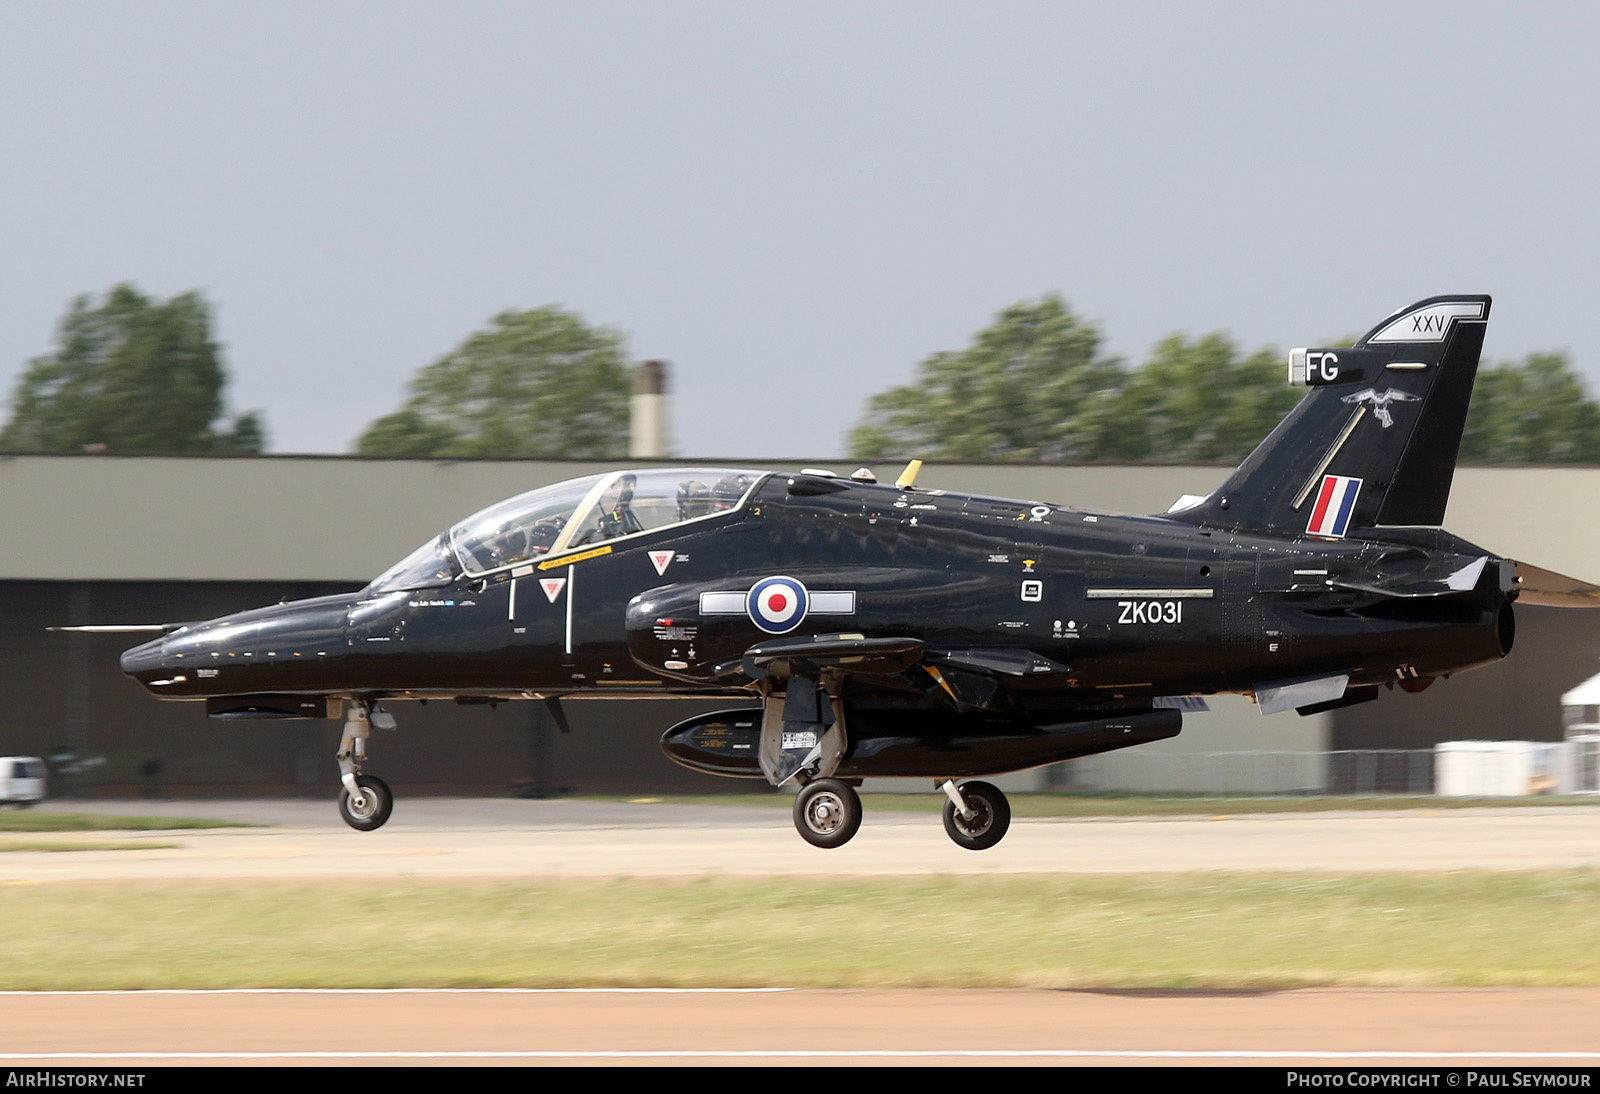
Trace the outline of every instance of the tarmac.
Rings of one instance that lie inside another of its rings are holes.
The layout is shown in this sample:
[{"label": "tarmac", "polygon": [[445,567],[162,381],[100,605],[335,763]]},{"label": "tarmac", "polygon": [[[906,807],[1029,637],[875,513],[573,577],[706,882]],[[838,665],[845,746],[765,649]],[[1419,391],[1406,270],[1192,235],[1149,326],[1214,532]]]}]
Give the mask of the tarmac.
[{"label": "tarmac", "polygon": [[585,800],[399,798],[389,824],[374,832],[358,832],[343,825],[331,800],[225,800],[56,801],[40,808],[136,815],[199,816],[272,827],[122,833],[110,838],[176,843],[170,850],[0,854],[0,881],[60,879],[613,876],[750,875],[862,875],[1182,872],[1200,870],[1412,871],[1600,867],[1600,802],[1596,806],[1526,807],[1193,816],[1160,818],[1016,819],[1003,843],[985,852],[965,851],[947,840],[937,815],[875,810],[868,795],[864,825],[851,843],[833,850],[814,849],[793,831],[788,808]]}]

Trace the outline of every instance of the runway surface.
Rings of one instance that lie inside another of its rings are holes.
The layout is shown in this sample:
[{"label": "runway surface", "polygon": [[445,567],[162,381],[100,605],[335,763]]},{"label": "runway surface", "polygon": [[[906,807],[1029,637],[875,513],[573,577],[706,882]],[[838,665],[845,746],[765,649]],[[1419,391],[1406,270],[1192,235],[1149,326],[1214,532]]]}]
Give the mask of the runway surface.
[{"label": "runway surface", "polygon": [[[865,823],[852,843],[826,852],[803,843],[793,830],[787,808],[735,807],[570,800],[400,799],[388,826],[363,834],[343,826],[329,801],[198,801],[51,803],[51,808],[139,814],[205,816],[276,825],[272,828],[187,830],[158,834],[177,849],[0,855],[0,881],[57,879],[614,876],[739,875],[860,875],[1177,872],[1197,870],[1382,870],[1529,869],[1600,865],[1600,806],[1314,813],[1148,819],[1017,820],[1003,843],[980,854],[959,849],[946,838],[937,815],[874,811],[869,796]],[[151,832],[118,838],[149,840]]]},{"label": "runway surface", "polygon": [[[0,1066],[89,1066],[139,1069],[188,1064],[816,1064],[1257,1064],[1277,1066],[1594,1067],[1600,1064],[1600,988],[1389,991],[1175,992],[992,991],[0,993]],[[936,816],[869,810],[862,832],[845,848],[822,852],[798,840],[783,809],[575,801],[401,799],[389,826],[373,834],[347,830],[328,801],[51,803],[50,809],[234,818],[277,827],[128,834],[180,845],[169,850],[0,854],[0,884],[87,880],[593,876],[1085,873],[1217,870],[1417,870],[1561,868],[1600,865],[1600,806],[1055,821],[1019,819],[1004,844],[982,855],[959,850],[945,838]]]},{"label": "runway surface", "polygon": [[684,1064],[1025,1065],[1051,1064],[1483,1067],[1593,1067],[1600,1062],[1600,1036],[1593,1027],[1600,989],[1490,990],[1473,991],[1091,992],[1072,991],[508,992],[169,993],[0,995],[0,1066],[68,1065],[128,1068],[205,1064],[579,1064],[638,1065]]}]

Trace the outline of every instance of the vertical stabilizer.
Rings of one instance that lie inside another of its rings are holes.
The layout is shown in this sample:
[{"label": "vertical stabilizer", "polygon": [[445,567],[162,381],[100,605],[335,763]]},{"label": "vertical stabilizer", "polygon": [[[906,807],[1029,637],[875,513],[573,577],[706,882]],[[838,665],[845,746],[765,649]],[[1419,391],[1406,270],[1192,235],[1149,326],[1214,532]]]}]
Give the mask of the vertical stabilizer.
[{"label": "vertical stabilizer", "polygon": [[1486,294],[1432,297],[1392,314],[1350,348],[1293,350],[1290,357],[1290,379],[1313,389],[1218,489],[1201,502],[1170,514],[1174,519],[1213,526],[1337,538],[1377,525],[1439,525],[1443,519],[1492,300]]}]

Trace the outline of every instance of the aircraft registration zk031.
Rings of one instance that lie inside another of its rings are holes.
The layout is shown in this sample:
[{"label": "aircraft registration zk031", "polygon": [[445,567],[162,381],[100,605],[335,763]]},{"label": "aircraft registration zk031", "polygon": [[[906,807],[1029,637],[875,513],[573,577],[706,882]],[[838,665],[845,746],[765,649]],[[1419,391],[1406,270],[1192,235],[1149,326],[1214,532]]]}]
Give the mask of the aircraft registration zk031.
[{"label": "aircraft registration zk031", "polygon": [[1006,834],[1011,809],[997,787],[967,780],[1173,737],[1200,695],[1249,693],[1264,713],[1325,711],[1375,698],[1384,685],[1417,692],[1437,677],[1496,662],[1513,646],[1513,603],[1596,606],[1600,588],[1496,556],[1440,529],[1490,308],[1488,295],[1432,297],[1389,316],[1351,348],[1293,350],[1289,378],[1311,390],[1220,488],[1159,515],[1122,515],[915,487],[915,460],[896,484],[807,470],[791,474],[704,468],[618,471],[548,486],[500,503],[446,530],[355,594],[310,599],[178,626],[122,655],[122,668],[161,699],[203,699],[213,718],[343,718],[341,814],[358,830],[382,826],[393,807],[388,786],[364,770],[369,726],[394,724],[379,701],[442,697],[544,700],[563,728],[562,698],[627,694],[742,697],[746,706],[693,718],[666,729],[661,748],[675,761],[706,773],[797,785],[794,824],[810,844],[836,848],[857,833],[863,811],[855,789],[866,776],[928,776],[944,789],[946,832],[962,848],[991,848]]}]

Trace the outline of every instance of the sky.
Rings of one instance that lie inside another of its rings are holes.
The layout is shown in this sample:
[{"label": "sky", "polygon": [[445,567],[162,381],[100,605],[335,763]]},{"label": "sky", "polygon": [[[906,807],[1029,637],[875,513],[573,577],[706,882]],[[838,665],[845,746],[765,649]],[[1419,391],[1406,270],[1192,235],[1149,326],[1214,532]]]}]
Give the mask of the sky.
[{"label": "sky", "polygon": [[1391,311],[1431,294],[1493,293],[1486,358],[1562,349],[1600,392],[1600,309],[1585,294],[1600,287],[1600,7],[1570,3],[1146,3],[716,0],[539,2],[8,0],[0,6],[0,380],[8,396],[29,359],[47,352],[70,300],[127,281],[161,297],[197,289],[214,305],[233,409],[264,411],[271,452],[345,452],[371,420],[400,406],[408,379],[503,311],[559,304],[625,334],[631,356],[672,362],[678,455],[713,458],[839,457],[871,394],[910,380],[929,353],[960,349],[1006,305],[1056,292],[1102,329],[1110,349],[1137,363],[1167,333],[1227,331],[1246,349],[1308,345],[1365,330]]}]

